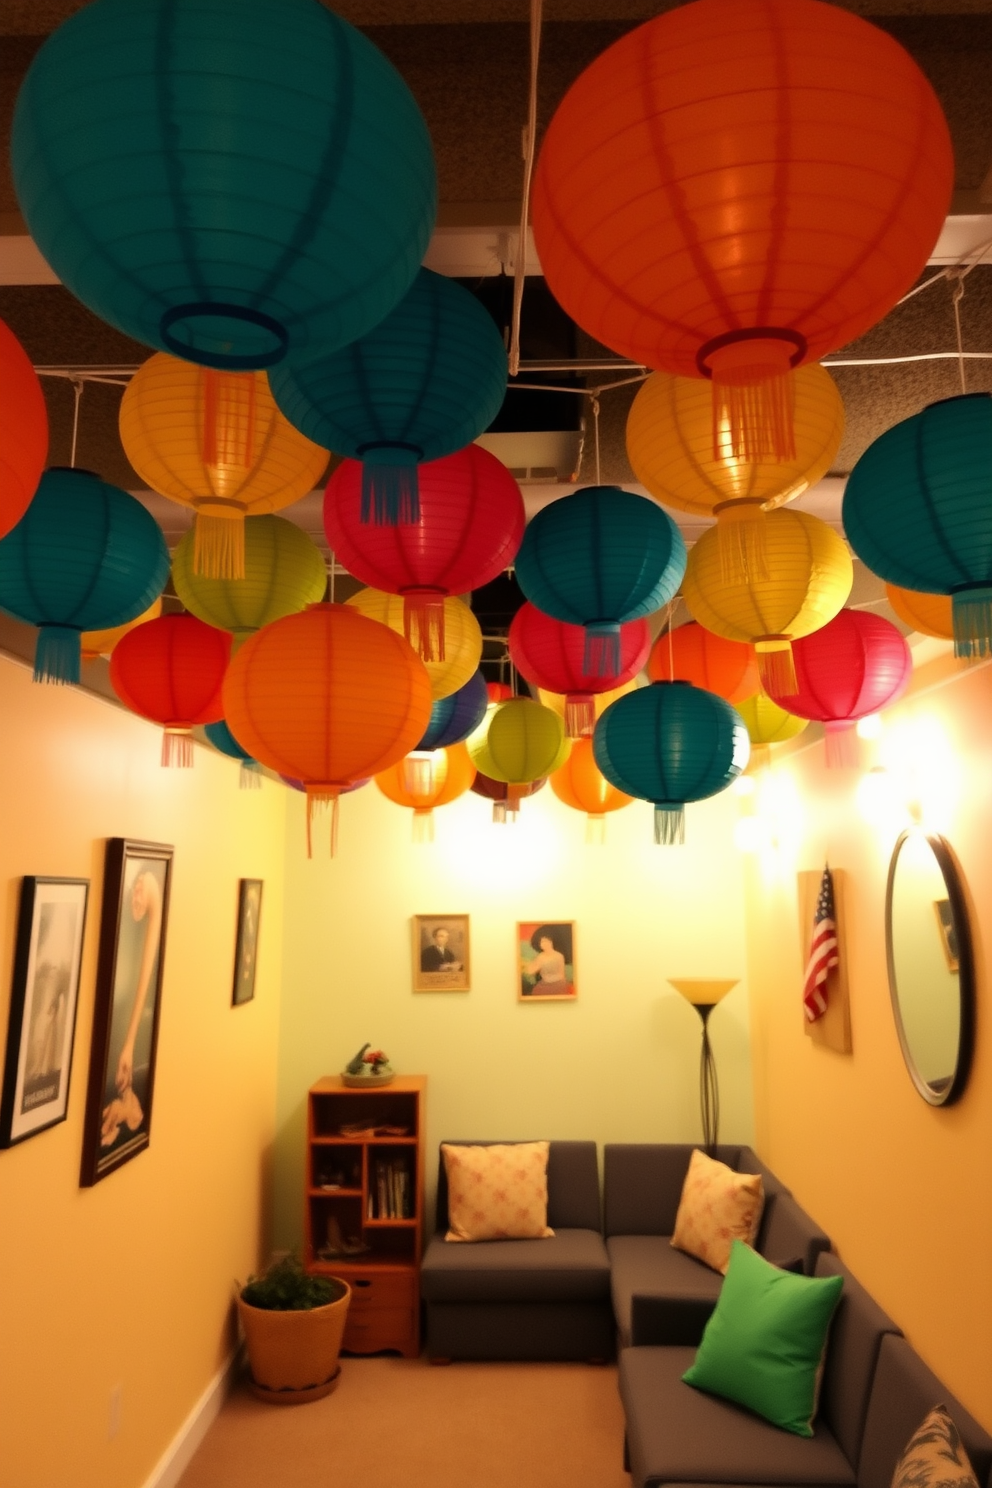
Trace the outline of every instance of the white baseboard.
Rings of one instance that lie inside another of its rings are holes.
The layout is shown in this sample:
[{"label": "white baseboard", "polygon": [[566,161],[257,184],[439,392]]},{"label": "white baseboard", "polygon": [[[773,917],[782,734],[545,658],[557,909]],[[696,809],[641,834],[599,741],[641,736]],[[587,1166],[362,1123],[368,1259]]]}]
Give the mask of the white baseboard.
[{"label": "white baseboard", "polygon": [[192,1408],[169,1445],[144,1483],[142,1488],[171,1488],[175,1487],[221,1409],[232,1383],[241,1350],[235,1349],[218,1371]]}]

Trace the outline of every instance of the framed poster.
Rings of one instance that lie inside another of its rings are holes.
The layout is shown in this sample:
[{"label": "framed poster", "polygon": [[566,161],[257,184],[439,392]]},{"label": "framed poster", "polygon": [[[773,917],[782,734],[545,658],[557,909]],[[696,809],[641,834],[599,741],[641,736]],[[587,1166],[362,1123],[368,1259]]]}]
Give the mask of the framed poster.
[{"label": "framed poster", "polygon": [[81,1175],[81,1186],[91,1186],[147,1148],[149,1141],[173,850],[172,846],[116,838],[108,839]]},{"label": "framed poster", "polygon": [[530,1002],[545,1000],[575,1000],[577,993],[574,922],[518,922],[517,929],[519,982],[518,1000]]},{"label": "framed poster", "polygon": [[27,876],[22,879],[3,1085],[0,1097],[0,1147],[6,1148],[66,1119],[89,880]]},{"label": "framed poster", "polygon": [[241,879],[239,885],[239,899],[234,974],[232,997],[232,1006],[238,1006],[253,1000],[254,994],[257,949],[263,881],[254,879]]},{"label": "framed poster", "polygon": [[415,992],[438,991],[453,992],[468,991],[470,986],[469,937],[469,915],[425,915],[413,917],[413,965],[412,970],[413,988]]}]

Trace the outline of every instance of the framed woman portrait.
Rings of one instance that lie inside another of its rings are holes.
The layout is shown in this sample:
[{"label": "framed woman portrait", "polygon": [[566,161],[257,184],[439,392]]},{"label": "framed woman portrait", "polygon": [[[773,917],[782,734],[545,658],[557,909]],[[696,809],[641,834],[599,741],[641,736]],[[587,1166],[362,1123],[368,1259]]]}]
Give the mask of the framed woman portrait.
[{"label": "framed woman portrait", "polygon": [[3,1085],[0,1097],[0,1147],[6,1148],[66,1119],[89,880],[27,876],[22,879]]},{"label": "framed woman portrait", "polygon": [[456,914],[413,915],[413,950],[412,979],[414,992],[468,992],[470,986],[469,933],[469,916]]},{"label": "framed woman portrait", "polygon": [[257,950],[263,880],[241,879],[239,885],[239,900],[232,1002],[232,1006],[238,1006],[253,1000],[254,994]]},{"label": "framed woman portrait", "polygon": [[529,1002],[544,1001],[575,1001],[577,994],[574,922],[535,922],[517,923],[518,969],[518,1000]]},{"label": "framed woman portrait", "polygon": [[173,848],[167,845],[116,838],[108,839],[81,1175],[81,1186],[92,1186],[144,1150],[149,1143]]}]

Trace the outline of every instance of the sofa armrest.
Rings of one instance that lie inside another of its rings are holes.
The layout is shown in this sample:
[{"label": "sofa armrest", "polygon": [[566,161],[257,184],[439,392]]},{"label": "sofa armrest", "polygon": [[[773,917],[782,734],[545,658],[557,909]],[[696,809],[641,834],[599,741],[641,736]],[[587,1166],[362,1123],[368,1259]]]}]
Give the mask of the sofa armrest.
[{"label": "sofa armrest", "polygon": [[716,1299],[707,1299],[684,1297],[667,1297],[635,1294],[631,1300],[631,1346],[671,1346],[694,1347],[699,1345],[705,1327],[716,1305]]}]

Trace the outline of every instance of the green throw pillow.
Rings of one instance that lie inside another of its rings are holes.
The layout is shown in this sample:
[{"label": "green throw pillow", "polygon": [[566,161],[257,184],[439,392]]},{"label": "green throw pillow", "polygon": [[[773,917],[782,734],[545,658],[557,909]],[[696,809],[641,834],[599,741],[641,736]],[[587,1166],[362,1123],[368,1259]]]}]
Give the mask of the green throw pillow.
[{"label": "green throw pillow", "polygon": [[843,1277],[808,1278],[778,1269],[740,1241],[733,1241],[728,1269],[717,1304],[705,1330],[694,1363],[682,1377],[686,1383],[746,1406],[774,1424],[805,1437],[813,1436],[812,1423],[817,1407],[820,1374],[829,1325],[843,1286]]}]

